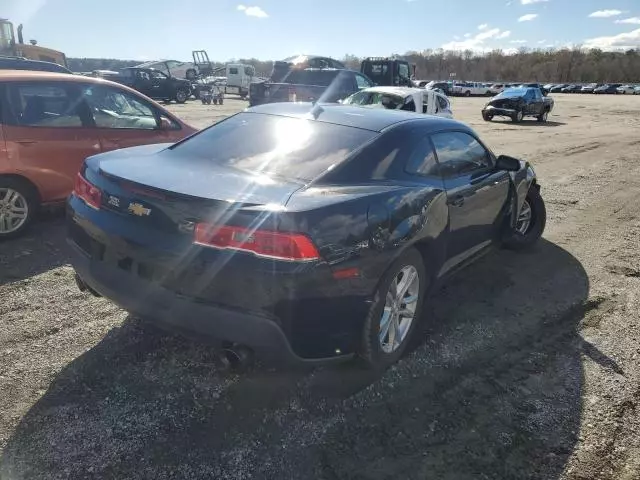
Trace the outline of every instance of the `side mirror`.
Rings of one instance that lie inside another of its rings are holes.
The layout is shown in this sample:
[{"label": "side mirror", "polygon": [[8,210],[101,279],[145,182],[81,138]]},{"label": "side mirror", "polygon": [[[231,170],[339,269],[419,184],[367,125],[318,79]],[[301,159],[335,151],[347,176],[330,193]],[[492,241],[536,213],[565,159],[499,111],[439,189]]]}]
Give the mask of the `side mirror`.
[{"label": "side mirror", "polygon": [[505,155],[499,155],[496,160],[496,169],[500,170],[509,171],[519,171],[521,168],[521,164],[520,160],[516,159],[516,158]]},{"label": "side mirror", "polygon": [[172,122],[167,117],[161,116],[160,119],[160,130],[173,130],[174,126]]}]

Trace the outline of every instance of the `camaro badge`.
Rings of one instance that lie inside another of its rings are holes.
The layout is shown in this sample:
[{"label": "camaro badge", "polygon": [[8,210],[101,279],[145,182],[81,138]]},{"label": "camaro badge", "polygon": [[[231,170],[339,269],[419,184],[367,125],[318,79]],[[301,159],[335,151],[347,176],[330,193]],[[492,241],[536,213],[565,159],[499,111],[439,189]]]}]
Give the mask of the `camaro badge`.
[{"label": "camaro badge", "polygon": [[142,205],[138,203],[130,203],[128,207],[128,211],[133,214],[139,216],[149,216],[151,211],[151,209],[147,208]]}]

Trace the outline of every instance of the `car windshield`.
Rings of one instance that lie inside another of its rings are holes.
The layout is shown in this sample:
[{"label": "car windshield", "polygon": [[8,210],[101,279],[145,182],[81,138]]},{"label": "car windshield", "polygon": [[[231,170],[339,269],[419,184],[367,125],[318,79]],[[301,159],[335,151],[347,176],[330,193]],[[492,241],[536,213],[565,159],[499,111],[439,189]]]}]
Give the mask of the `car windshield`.
[{"label": "car windshield", "polygon": [[506,98],[510,98],[524,96],[527,92],[528,89],[524,88],[510,88],[505,90],[496,96],[495,99]]},{"label": "car windshield", "polygon": [[171,148],[185,158],[206,159],[218,165],[254,173],[266,173],[285,178],[307,181],[311,180],[341,162],[353,151],[376,136],[377,132],[310,120],[252,113],[240,113],[205,130],[184,142]]}]

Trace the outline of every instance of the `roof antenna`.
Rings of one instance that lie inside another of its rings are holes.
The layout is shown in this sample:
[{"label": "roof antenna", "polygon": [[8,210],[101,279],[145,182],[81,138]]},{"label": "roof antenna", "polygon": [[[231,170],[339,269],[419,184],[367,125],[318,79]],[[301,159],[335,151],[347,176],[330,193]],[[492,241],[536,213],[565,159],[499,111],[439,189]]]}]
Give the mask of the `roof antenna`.
[{"label": "roof antenna", "polygon": [[310,114],[316,121],[320,114],[324,112],[324,110],[321,106],[317,104],[317,101],[312,102],[313,107],[310,112]]}]

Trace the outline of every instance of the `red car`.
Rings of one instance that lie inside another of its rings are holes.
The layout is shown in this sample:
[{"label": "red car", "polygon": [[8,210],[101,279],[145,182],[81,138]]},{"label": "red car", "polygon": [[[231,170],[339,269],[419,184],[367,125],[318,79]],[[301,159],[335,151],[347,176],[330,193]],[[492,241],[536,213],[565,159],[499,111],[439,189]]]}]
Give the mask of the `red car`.
[{"label": "red car", "polygon": [[76,174],[85,158],[98,153],[126,147],[156,143],[173,143],[195,132],[194,128],[186,124],[154,101],[125,86],[101,79],[58,73],[0,70],[0,239],[16,236],[27,227],[40,206],[62,203],[72,191]]}]

